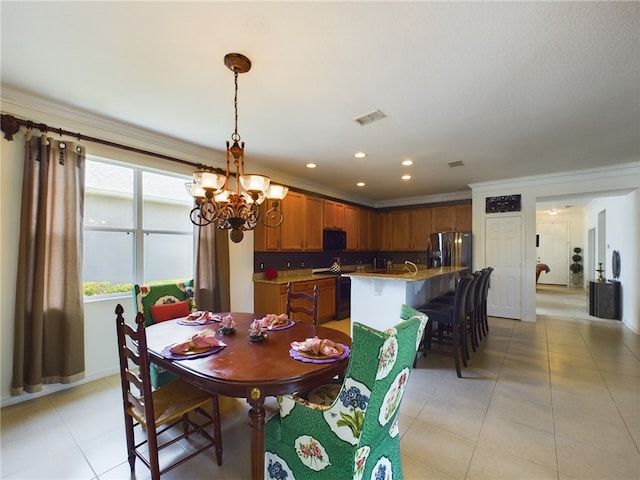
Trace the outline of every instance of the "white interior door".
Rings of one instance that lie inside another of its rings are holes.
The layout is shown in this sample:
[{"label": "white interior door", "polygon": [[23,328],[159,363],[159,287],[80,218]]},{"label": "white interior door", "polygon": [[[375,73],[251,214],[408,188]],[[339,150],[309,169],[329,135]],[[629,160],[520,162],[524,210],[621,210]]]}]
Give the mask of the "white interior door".
[{"label": "white interior door", "polygon": [[569,227],[567,222],[555,222],[553,223],[541,223],[537,225],[537,233],[539,236],[538,256],[538,261],[549,266],[550,270],[548,273],[541,273],[538,283],[545,284],[568,285],[569,244],[568,243],[568,231]]},{"label": "white interior door", "polygon": [[506,318],[522,319],[522,306],[521,302],[522,288],[522,243],[521,216],[512,217],[505,217],[487,218],[485,226],[486,264],[494,268],[491,278],[491,282],[487,304],[488,315]]}]

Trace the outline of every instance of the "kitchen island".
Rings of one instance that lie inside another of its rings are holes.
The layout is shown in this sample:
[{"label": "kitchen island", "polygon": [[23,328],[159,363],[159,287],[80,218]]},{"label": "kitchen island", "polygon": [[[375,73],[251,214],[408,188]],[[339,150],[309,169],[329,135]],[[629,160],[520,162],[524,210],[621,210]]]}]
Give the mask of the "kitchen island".
[{"label": "kitchen island", "polygon": [[388,269],[368,271],[359,271],[343,275],[351,277],[351,322],[356,321],[380,330],[394,326],[397,322],[397,313],[403,304],[415,307],[425,303],[442,293],[453,288],[453,280],[458,273],[469,270],[469,267],[455,266],[436,268],[420,269],[415,272],[397,269]]}]

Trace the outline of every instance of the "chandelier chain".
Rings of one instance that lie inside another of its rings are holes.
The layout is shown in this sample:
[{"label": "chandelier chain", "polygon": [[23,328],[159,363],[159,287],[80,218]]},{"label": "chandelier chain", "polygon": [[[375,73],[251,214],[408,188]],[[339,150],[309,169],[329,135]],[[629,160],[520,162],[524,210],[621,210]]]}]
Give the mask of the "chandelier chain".
[{"label": "chandelier chain", "polygon": [[232,138],[235,141],[239,141],[241,137],[238,133],[238,73],[237,69],[234,69],[234,80],[235,90],[234,101],[235,123],[235,129]]}]

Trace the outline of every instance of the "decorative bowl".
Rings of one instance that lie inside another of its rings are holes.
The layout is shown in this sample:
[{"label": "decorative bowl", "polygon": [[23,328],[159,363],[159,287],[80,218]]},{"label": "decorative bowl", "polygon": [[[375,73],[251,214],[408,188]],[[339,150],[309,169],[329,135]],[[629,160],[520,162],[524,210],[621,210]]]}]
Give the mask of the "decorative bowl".
[{"label": "decorative bowl", "polygon": [[235,334],[236,330],[235,327],[225,327],[221,326],[218,330],[220,334],[224,335],[228,335]]},{"label": "decorative bowl", "polygon": [[267,339],[267,332],[256,335],[249,335],[249,341],[254,343],[263,341]]}]

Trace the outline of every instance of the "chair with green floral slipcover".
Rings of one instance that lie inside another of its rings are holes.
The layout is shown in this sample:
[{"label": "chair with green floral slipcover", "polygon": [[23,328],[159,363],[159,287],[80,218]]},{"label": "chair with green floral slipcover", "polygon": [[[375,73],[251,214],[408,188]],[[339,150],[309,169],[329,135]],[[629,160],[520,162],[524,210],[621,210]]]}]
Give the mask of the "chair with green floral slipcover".
[{"label": "chair with green floral slipcover", "polygon": [[384,332],[354,322],[350,361],[339,394],[329,406],[310,403],[294,395],[285,395],[278,398],[279,410],[265,425],[265,478],[282,480],[335,479],[370,479],[379,478],[399,480],[402,476],[399,440],[398,417],[399,408],[427,319],[426,315],[405,305],[401,308],[400,323]]},{"label": "chair with green floral slipcover", "polygon": [[[194,282],[192,278],[183,282],[169,282],[151,285],[134,285],[133,291],[136,314],[139,312],[143,314],[145,319],[145,326],[174,318],[185,316],[196,309],[194,297]],[[154,388],[158,388],[176,379],[174,375],[159,368],[155,364],[151,364],[151,383]]]}]

